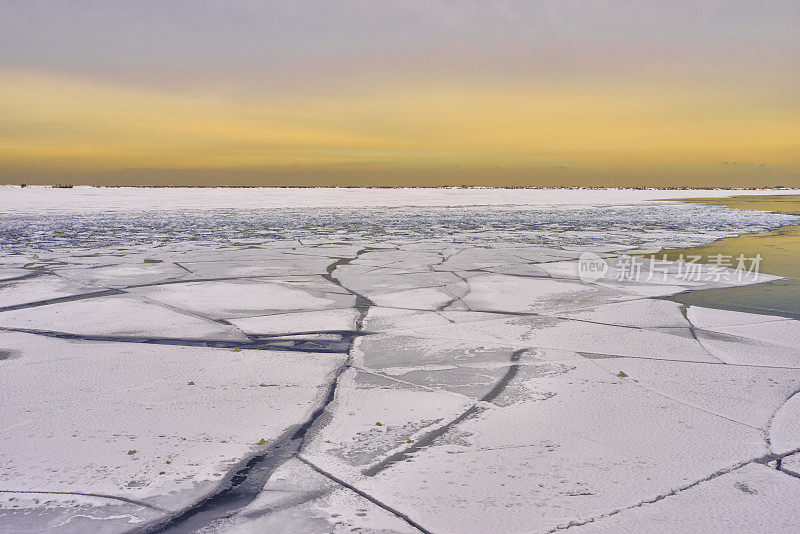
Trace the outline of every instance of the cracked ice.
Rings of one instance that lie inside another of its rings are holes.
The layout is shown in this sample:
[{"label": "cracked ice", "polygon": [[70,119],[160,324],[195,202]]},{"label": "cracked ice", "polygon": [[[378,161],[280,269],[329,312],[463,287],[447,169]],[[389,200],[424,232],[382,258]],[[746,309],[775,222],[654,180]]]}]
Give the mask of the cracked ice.
[{"label": "cracked ice", "polygon": [[[800,322],[784,318],[683,306],[659,297],[731,282],[686,283],[672,272],[647,282],[615,279],[613,271],[589,283],[577,277],[577,259],[584,250],[603,255],[613,265],[619,254],[695,244],[796,222],[791,216],[662,202],[664,191],[547,191],[540,193],[489,190],[405,191],[305,191],[224,191],[192,190],[182,205],[170,191],[76,189],[67,191],[4,188],[0,204],[0,391],[0,530],[26,532],[348,532],[501,532],[732,531],[792,531],[800,520],[800,429]],[[672,197],[731,194],[682,191]],[[107,207],[102,211],[88,209],[90,201]]]}]

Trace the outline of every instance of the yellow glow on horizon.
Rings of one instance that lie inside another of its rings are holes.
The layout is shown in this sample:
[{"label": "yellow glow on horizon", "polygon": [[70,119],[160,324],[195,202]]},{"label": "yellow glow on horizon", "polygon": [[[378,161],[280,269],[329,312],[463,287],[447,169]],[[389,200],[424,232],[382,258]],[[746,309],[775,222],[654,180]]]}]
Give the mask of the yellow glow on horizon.
[{"label": "yellow glow on horizon", "polygon": [[524,169],[564,165],[582,169],[714,165],[730,160],[800,168],[800,107],[792,103],[717,86],[686,83],[658,84],[642,80],[583,80],[579,82],[521,82],[458,84],[420,80],[401,87],[380,87],[326,94],[271,94],[247,98],[223,91],[208,94],[153,91],[64,76],[7,71],[0,73],[0,164],[11,167],[49,169],[55,171],[84,171],[141,168],[173,169],[343,166],[365,164],[380,168],[396,166],[495,166]]}]

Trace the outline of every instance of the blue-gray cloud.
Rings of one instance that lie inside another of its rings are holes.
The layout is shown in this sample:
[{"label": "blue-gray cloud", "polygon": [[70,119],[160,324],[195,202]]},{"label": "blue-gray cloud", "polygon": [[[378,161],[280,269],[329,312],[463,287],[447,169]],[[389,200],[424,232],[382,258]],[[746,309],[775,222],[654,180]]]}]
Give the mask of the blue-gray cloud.
[{"label": "blue-gray cloud", "polygon": [[562,0],[470,2],[306,1],[253,2],[163,1],[53,1],[5,0],[0,5],[0,63],[37,68],[89,68],[108,69],[156,65],[277,64],[313,60],[350,60],[431,54],[441,57],[493,58],[505,55],[525,57],[543,50],[549,53],[575,54],[598,47],[625,50],[647,47],[703,51],[717,48],[749,46],[757,50],[800,50],[800,3],[796,0],[749,1],[691,0],[632,1],[612,0]]}]

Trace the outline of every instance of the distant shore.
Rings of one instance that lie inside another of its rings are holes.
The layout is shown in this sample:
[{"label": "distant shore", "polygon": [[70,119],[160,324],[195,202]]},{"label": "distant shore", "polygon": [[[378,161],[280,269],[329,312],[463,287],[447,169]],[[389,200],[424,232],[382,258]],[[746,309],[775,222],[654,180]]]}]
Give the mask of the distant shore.
[{"label": "distant shore", "polygon": [[[409,185],[350,185],[346,184],[314,185],[309,184],[289,185],[275,185],[263,184],[259,185],[219,184],[200,185],[182,184],[119,184],[49,183],[0,183],[0,188],[22,188],[33,187],[38,188],[71,189],[75,187],[104,188],[116,189],[120,188],[145,189],[384,189],[397,189],[401,190],[412,189],[468,189],[481,190],[490,189],[513,190],[617,190],[692,191],[787,191],[800,190],[800,187],[779,185],[746,187],[738,186],[725,187],[713,186],[601,186],[571,185]],[[694,201],[703,199],[690,199]]]},{"label": "distant shore", "polygon": [[75,186],[71,188],[0,186],[0,212],[29,213],[43,210],[124,211],[191,209],[196,210],[226,209],[307,208],[314,207],[331,208],[397,207],[530,206],[562,207],[568,209],[584,206],[606,206],[650,203],[658,199],[729,197],[737,195],[781,195],[800,194],[800,189],[760,189],[756,190],[720,189],[582,188],[413,188],[322,188],[276,188],[124,187]]}]

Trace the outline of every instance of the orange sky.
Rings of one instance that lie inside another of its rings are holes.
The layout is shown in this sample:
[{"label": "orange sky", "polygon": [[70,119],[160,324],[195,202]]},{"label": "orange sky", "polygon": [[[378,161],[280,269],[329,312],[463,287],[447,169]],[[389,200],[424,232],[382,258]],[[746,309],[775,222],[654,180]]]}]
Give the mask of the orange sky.
[{"label": "orange sky", "polygon": [[171,68],[148,58],[95,58],[87,65],[76,62],[76,50],[65,54],[65,66],[44,61],[59,53],[56,49],[30,58],[0,58],[0,182],[13,183],[277,184],[406,185],[732,185],[800,185],[800,71],[797,58],[781,51],[784,41],[765,32],[754,46],[728,36],[714,47],[693,48],[668,33],[658,45],[641,50],[603,35],[601,50],[592,50],[592,42],[564,39],[553,44],[525,43],[511,49],[510,65],[472,48],[435,46],[430,57],[417,58],[402,47],[359,55],[358,43],[330,59],[243,57],[229,64],[219,61],[177,58]]}]

